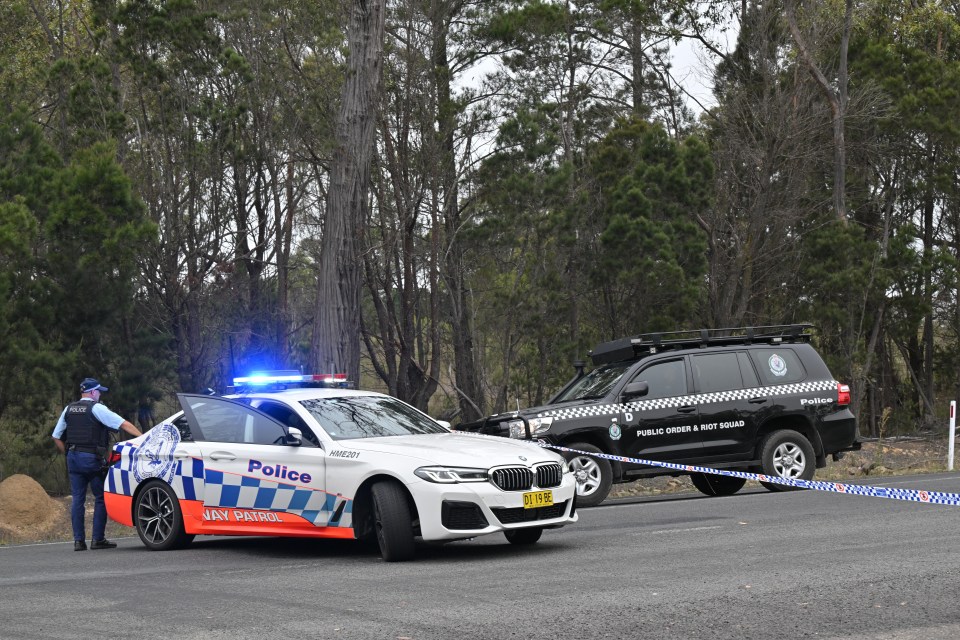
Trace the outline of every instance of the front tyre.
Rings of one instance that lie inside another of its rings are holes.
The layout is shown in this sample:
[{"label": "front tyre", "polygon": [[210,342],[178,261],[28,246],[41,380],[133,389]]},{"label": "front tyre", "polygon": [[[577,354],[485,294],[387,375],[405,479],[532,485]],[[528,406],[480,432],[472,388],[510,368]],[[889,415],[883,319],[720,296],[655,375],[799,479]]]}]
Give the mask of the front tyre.
[{"label": "front tyre", "polygon": [[394,482],[382,481],[373,485],[371,489],[375,535],[383,560],[387,562],[407,561],[413,558],[415,550],[413,524],[407,497],[403,489]]},{"label": "front tyre", "polygon": [[160,481],[154,481],[147,484],[137,496],[134,507],[134,521],[139,536],[144,545],[150,550],[161,551],[181,548],[189,544],[195,536],[185,534],[182,514],[177,496],[169,485]]},{"label": "front tyre", "polygon": [[746,480],[742,478],[702,473],[690,473],[691,480],[696,489],[708,496],[726,496],[734,494],[744,486]]},{"label": "front tyre", "polygon": [[[764,440],[761,446],[761,462],[764,474],[790,479],[810,480],[814,477],[816,463],[814,450],[808,439],[798,432],[791,430],[780,430],[769,434]],[[789,491],[798,489],[796,487],[761,481],[761,485],[772,491]]]},{"label": "front tyre", "polygon": [[537,542],[543,533],[543,529],[539,527],[528,528],[508,530],[504,530],[504,534],[506,538],[511,544],[518,545],[531,545]]},{"label": "front tyre", "polygon": [[611,488],[613,474],[611,465],[609,461],[591,454],[602,454],[601,450],[594,445],[580,442],[568,445],[568,447],[586,453],[563,453],[569,462],[570,467],[577,480],[576,494],[578,507],[591,507],[600,504],[607,496]]}]

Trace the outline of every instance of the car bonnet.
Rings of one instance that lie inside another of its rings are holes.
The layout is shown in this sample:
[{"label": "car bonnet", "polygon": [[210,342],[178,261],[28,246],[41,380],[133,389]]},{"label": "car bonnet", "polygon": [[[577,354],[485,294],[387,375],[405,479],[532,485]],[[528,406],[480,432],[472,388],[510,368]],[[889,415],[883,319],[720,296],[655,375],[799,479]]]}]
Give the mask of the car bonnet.
[{"label": "car bonnet", "polygon": [[401,455],[422,460],[428,463],[450,466],[483,467],[511,464],[533,464],[541,462],[557,462],[561,460],[560,456],[533,443],[499,438],[460,433],[442,433],[339,440],[333,447],[357,451]]}]

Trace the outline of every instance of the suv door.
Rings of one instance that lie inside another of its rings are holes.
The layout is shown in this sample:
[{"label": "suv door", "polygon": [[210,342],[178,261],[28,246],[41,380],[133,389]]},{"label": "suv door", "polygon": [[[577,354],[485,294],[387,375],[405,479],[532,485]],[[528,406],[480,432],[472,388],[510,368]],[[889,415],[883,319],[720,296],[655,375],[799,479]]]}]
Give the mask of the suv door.
[{"label": "suv door", "polygon": [[180,394],[179,398],[194,435],[199,441],[204,467],[203,516],[205,527],[232,533],[281,534],[325,524],[330,514],[325,491],[325,462],[323,450],[313,446],[292,446],[287,429],[273,418],[246,404],[220,397]]},{"label": "suv door", "polygon": [[685,357],[677,357],[650,362],[640,369],[628,383],[647,382],[648,392],[639,397],[622,398],[620,419],[622,444],[620,449],[627,456],[649,459],[657,461],[670,461],[699,457],[702,447],[699,434],[695,428],[698,421],[697,408],[690,393],[690,378]]},{"label": "suv door", "polygon": [[758,380],[746,353],[741,351],[725,351],[690,355],[691,366],[698,403],[699,427],[705,458],[718,457],[731,461],[750,458],[753,454],[759,414],[766,400],[756,397],[747,390],[759,387]]}]

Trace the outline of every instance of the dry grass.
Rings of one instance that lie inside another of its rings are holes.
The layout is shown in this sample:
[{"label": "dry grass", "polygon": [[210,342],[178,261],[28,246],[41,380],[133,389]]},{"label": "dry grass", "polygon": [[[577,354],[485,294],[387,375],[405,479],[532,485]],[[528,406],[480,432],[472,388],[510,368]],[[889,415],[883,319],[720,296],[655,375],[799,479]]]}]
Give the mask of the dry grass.
[{"label": "dry grass", "polygon": [[[40,529],[14,531],[0,526],[0,546],[16,544],[60,542],[69,542],[73,540],[70,510],[72,499],[68,497],[55,497],[61,507],[60,511],[62,515],[54,521],[53,526]],[[137,535],[135,529],[121,525],[108,519],[105,535],[107,539],[121,538]],[[93,518],[93,498],[89,494],[86,502],[85,525],[86,539],[90,541]]]}]

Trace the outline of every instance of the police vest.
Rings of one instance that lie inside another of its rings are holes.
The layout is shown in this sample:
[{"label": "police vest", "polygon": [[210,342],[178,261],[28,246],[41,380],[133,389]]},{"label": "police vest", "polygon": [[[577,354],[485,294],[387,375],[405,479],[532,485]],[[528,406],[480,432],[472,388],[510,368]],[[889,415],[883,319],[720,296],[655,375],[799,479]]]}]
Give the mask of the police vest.
[{"label": "police vest", "polygon": [[67,406],[65,415],[66,429],[66,441],[68,445],[74,445],[78,447],[98,447],[107,448],[109,440],[109,431],[96,418],[93,413],[93,408],[97,403],[82,399]]}]

